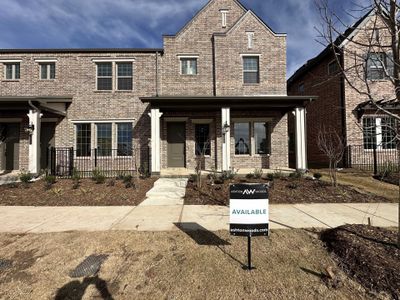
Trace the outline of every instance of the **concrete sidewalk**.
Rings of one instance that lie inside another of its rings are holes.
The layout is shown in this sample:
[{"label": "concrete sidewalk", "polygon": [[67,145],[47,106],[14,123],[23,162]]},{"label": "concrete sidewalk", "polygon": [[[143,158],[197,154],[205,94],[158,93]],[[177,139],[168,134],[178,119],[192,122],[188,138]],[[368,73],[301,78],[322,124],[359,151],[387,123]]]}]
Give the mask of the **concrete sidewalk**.
[{"label": "concrete sidewalk", "polygon": [[[0,206],[0,232],[17,233],[34,233],[76,231],[138,230],[143,231],[163,231],[178,230],[177,225],[194,229],[202,228],[213,231],[220,230],[229,230],[229,208],[221,206],[175,205],[143,205],[145,206],[127,207],[33,207]],[[270,224],[272,229],[293,228],[326,228],[333,227],[348,223],[362,223],[367,224],[369,216],[372,221],[372,225],[387,227],[397,226],[398,204],[394,203],[376,203],[372,204],[354,203],[352,204],[305,204],[283,205],[270,205]]]}]

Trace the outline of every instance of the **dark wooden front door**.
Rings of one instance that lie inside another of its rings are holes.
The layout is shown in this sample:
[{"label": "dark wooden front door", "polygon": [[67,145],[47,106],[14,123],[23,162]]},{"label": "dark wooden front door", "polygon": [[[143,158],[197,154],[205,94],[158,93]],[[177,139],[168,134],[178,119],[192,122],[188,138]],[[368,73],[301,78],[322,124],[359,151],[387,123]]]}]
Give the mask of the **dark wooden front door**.
[{"label": "dark wooden front door", "polygon": [[174,168],[181,167],[185,167],[185,122],[167,122],[167,141],[168,145],[167,150],[167,155],[168,167]]},{"label": "dark wooden front door", "polygon": [[12,124],[10,123],[6,125],[6,142],[5,140],[6,146],[5,152],[6,160],[6,167],[5,169],[9,171],[14,170],[18,170],[19,168],[19,152],[20,128],[20,124],[18,123]]},{"label": "dark wooden front door", "polygon": [[49,147],[54,147],[55,145],[54,134],[55,136],[55,123],[48,122],[44,122],[42,123],[41,124],[40,141],[41,151],[41,158],[40,156],[41,164],[41,169],[46,169],[49,167],[48,164],[48,151]]}]

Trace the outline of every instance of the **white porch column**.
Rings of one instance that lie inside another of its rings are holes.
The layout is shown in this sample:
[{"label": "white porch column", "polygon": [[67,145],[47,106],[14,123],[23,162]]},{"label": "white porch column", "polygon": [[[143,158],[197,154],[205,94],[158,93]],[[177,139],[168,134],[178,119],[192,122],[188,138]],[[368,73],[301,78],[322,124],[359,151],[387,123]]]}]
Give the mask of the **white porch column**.
[{"label": "white porch column", "polygon": [[41,166],[40,165],[40,154],[41,156],[40,142],[41,120],[40,121],[41,115],[40,110],[29,110],[29,112],[27,115],[29,119],[30,136],[29,139],[29,172],[33,174],[39,174]]},{"label": "white porch column", "polygon": [[226,171],[230,170],[231,165],[230,154],[230,107],[226,107],[221,109],[221,117],[222,123],[221,121],[222,142],[222,171]]},{"label": "white porch column", "polygon": [[303,107],[296,107],[295,110],[295,126],[296,158],[296,169],[300,171],[305,171],[307,168],[307,164],[306,141],[306,129],[305,108]]},{"label": "white porch column", "polygon": [[160,118],[162,115],[159,110],[158,108],[152,108],[149,114],[151,118],[151,173],[154,174],[159,174],[161,170],[161,156],[160,139]]}]

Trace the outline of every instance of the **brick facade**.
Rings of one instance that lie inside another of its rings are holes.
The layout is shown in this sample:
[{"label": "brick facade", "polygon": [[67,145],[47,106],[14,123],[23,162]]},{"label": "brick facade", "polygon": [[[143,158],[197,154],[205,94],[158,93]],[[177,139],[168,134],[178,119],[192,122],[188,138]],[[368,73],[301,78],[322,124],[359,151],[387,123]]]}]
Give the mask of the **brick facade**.
[{"label": "brick facade", "polygon": [[[164,36],[163,51],[119,51],[118,49],[106,51],[61,51],[0,53],[0,60],[13,59],[21,60],[21,79],[16,81],[0,80],[0,97],[9,96],[70,96],[74,100],[68,107],[66,117],[58,117],[55,136],[55,147],[75,147],[75,122],[84,121],[95,121],[133,120],[133,145],[140,145],[140,162],[147,162],[150,131],[149,105],[141,102],[140,97],[161,96],[237,96],[286,95],[286,36],[274,33],[256,16],[234,0],[211,0],[176,36]],[[263,111],[231,111],[231,118],[268,118],[271,144],[271,155],[239,157],[234,155],[234,132],[231,130],[232,166],[236,168],[271,168],[288,166],[287,113],[275,110]],[[191,169],[195,167],[194,119],[210,119],[211,156],[206,158],[205,167],[221,169],[221,110],[194,112],[178,111],[172,112],[164,112],[161,121],[161,168],[167,168],[166,122],[168,117],[186,117],[186,167]],[[117,60],[133,60],[133,91],[96,91],[96,59]],[[243,84],[243,66],[242,55],[259,55],[260,67],[260,84]],[[36,59],[56,59],[56,78],[52,80],[40,80],[39,64]],[[198,75],[180,75],[180,55],[197,56]],[[21,128],[20,168],[27,168],[28,136]],[[247,31],[254,32],[254,45],[252,49],[248,48]],[[222,28],[221,17],[221,10],[227,10],[227,26]],[[1,110],[0,120],[8,116]],[[24,114],[25,125],[28,120]]]}]

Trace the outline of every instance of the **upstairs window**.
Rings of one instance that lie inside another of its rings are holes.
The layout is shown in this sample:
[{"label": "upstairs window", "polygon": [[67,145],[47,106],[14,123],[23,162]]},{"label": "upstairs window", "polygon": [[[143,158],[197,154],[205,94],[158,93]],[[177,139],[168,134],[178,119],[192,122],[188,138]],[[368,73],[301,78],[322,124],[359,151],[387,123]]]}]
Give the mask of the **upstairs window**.
[{"label": "upstairs window", "polygon": [[244,83],[247,84],[253,84],[258,83],[260,82],[259,73],[259,57],[257,56],[244,56],[243,59],[243,75]]},{"label": "upstairs window", "polygon": [[210,128],[209,124],[195,124],[195,154],[199,156],[203,154],[209,156],[211,152],[210,145]]},{"label": "upstairs window", "polygon": [[184,75],[197,75],[197,58],[193,58],[187,57],[189,58],[180,58],[181,66],[181,74]]},{"label": "upstairs window", "polygon": [[393,59],[391,54],[387,54],[382,52],[379,53],[369,53],[367,57],[366,66],[366,78],[370,80],[382,80],[387,78],[387,75],[393,75]]},{"label": "upstairs window", "polygon": [[339,67],[336,60],[331,62],[330,62],[328,66],[328,75],[332,75],[337,73],[339,71]]},{"label": "upstairs window", "polygon": [[117,63],[117,89],[120,90],[132,90],[133,86],[133,80],[132,63]]},{"label": "upstairs window", "polygon": [[97,90],[112,90],[112,85],[113,87],[112,80],[112,62],[103,62],[101,63],[97,63]]},{"label": "upstairs window", "polygon": [[5,79],[8,80],[19,80],[20,78],[20,63],[6,63],[5,66]]},{"label": "upstairs window", "polygon": [[298,87],[298,92],[300,93],[304,93],[305,90],[305,86],[303,82],[299,84]]},{"label": "upstairs window", "polygon": [[43,80],[48,80],[55,79],[55,63],[41,63],[40,66],[40,79]]}]

